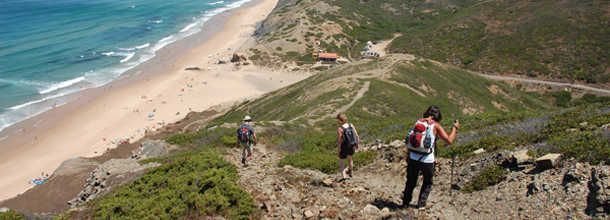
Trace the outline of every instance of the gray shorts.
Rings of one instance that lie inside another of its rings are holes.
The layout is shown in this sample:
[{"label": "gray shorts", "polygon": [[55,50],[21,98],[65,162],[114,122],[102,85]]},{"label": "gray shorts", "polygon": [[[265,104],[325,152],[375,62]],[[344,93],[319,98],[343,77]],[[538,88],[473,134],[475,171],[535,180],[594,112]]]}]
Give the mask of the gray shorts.
[{"label": "gray shorts", "polygon": [[253,152],[253,150],[252,143],[248,142],[241,142],[240,144],[243,149],[246,149],[249,154],[252,154]]}]

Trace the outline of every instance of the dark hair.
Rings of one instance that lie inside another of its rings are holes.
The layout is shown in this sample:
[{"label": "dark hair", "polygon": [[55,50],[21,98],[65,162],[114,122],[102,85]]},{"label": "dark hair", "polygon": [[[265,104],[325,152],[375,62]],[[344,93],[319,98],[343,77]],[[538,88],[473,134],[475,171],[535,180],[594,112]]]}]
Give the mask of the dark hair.
[{"label": "dark hair", "polygon": [[434,121],[439,122],[443,119],[442,118],[441,112],[438,106],[432,105],[427,109],[423,115],[423,118],[427,118],[431,116],[432,116]]}]

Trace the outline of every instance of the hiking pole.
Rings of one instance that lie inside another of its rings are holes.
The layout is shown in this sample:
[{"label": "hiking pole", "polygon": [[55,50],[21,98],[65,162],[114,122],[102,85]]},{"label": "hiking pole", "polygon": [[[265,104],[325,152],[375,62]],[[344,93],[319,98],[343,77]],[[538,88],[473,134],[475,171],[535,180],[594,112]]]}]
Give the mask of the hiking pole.
[{"label": "hiking pole", "polygon": [[452,157],[451,170],[450,185],[450,196],[452,196],[453,181],[454,169],[454,162],[455,156],[452,152]]},{"label": "hiking pole", "polygon": [[[453,183],[454,169],[454,165],[455,153],[452,148],[451,156],[452,155],[451,171],[450,182],[450,196],[452,196]],[[458,122],[460,120],[456,119],[454,123]]]}]

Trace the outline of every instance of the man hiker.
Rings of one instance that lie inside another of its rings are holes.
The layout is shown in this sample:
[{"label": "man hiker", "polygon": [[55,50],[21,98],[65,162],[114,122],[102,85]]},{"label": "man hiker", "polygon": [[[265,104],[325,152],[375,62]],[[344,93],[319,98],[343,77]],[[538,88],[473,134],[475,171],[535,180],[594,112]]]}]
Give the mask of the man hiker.
[{"label": "man hiker", "polygon": [[241,146],[243,150],[242,153],[242,164],[247,166],[250,159],[253,151],[252,144],[257,145],[257,139],[252,126],[249,124],[252,120],[250,116],[246,116],[243,120],[243,124],[238,127],[237,132],[237,139],[236,146],[239,147]]}]

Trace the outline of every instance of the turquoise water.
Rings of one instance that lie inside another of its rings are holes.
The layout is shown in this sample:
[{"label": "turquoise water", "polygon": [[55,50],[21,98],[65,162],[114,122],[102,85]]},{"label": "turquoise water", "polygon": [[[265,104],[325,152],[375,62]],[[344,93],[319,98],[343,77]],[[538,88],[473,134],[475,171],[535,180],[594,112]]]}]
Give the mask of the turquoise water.
[{"label": "turquoise water", "polygon": [[102,86],[125,76],[126,72],[141,63],[153,58],[158,50],[169,44],[201,31],[201,27],[213,16],[221,12],[238,7],[252,0],[174,0],[170,1],[162,0],[57,0],[53,1],[41,0],[0,0],[0,131],[13,124],[70,101],[83,90]]}]

